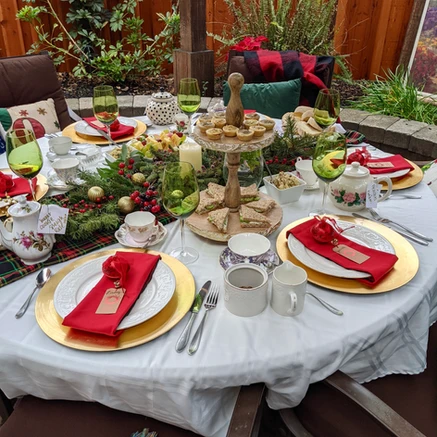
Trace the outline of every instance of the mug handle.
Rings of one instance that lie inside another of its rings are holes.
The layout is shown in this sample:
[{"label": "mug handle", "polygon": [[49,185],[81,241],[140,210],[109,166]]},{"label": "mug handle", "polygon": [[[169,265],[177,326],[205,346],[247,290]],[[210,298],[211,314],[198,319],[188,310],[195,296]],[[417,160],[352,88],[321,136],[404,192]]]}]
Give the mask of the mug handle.
[{"label": "mug handle", "polygon": [[290,300],[290,307],[287,311],[287,313],[288,315],[292,316],[296,313],[297,309],[297,294],[291,291],[289,292]]},{"label": "mug handle", "polygon": [[385,200],[392,192],[392,183],[391,179],[386,176],[380,176],[375,179],[376,182],[378,183],[382,182],[386,182],[388,187],[387,191],[381,196],[378,198],[377,202],[379,202]]}]

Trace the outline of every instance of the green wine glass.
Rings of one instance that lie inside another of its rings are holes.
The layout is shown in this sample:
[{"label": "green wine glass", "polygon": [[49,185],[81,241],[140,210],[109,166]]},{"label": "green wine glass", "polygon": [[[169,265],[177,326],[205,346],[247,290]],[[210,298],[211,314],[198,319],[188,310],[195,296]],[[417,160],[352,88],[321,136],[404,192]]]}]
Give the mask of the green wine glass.
[{"label": "green wine glass", "polygon": [[33,200],[36,200],[35,193],[32,182],[32,179],[38,175],[42,168],[43,164],[43,157],[39,146],[33,131],[26,129],[16,129],[7,133],[6,138],[6,153],[8,164],[13,173],[17,176],[28,180],[30,187]]},{"label": "green wine glass", "polygon": [[119,108],[116,96],[113,87],[106,85],[94,87],[93,94],[93,109],[95,118],[99,121],[106,126],[108,135],[111,137],[111,133],[110,128],[111,124],[118,118],[119,114]]},{"label": "green wine glass", "polygon": [[192,131],[191,119],[193,114],[195,114],[199,108],[201,103],[201,96],[199,86],[197,79],[193,78],[182,78],[179,83],[177,98],[179,107],[188,117],[188,135],[191,135]]},{"label": "green wine glass", "polygon": [[181,246],[173,250],[170,255],[179,260],[185,264],[189,264],[197,260],[199,256],[198,252],[193,248],[185,246],[184,231],[185,219],[189,217],[196,209],[200,200],[200,194],[195,169],[189,162],[173,162],[167,164],[164,171],[162,186],[162,192],[163,206],[171,215],[180,220],[181,234]]},{"label": "green wine glass", "polygon": [[326,130],[335,124],[338,118],[340,111],[340,94],[337,90],[331,89],[323,89],[319,91],[315,104],[314,109],[314,118],[317,123],[322,129]]},{"label": "green wine glass", "polygon": [[318,136],[315,150],[313,156],[312,166],[314,171],[320,179],[324,182],[323,193],[322,208],[316,211],[309,214],[311,215],[326,215],[325,204],[329,183],[334,181],[343,174],[346,168],[347,151],[346,140],[345,136],[336,132],[325,132]]}]

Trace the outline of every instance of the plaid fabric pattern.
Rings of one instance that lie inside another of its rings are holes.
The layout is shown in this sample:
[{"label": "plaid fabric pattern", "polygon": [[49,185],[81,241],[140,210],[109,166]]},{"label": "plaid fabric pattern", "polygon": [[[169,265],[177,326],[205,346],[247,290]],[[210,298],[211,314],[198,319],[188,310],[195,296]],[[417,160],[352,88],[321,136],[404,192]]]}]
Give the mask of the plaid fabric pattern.
[{"label": "plaid fabric pattern", "polygon": [[254,79],[254,82],[274,82],[287,81],[293,79],[301,78],[302,86],[300,104],[305,105],[314,106],[319,90],[327,87],[322,78],[326,75],[325,71],[329,68],[332,62],[332,58],[328,56],[314,56],[291,50],[285,51],[278,51],[260,50],[258,51],[244,51],[245,62]]},{"label": "plaid fabric pattern", "polygon": [[[99,233],[92,241],[87,240],[81,241],[60,241],[55,244],[50,258],[44,262],[29,266],[23,264],[18,256],[11,251],[7,250],[0,252],[0,287],[14,282],[44,267],[64,262],[100,249],[117,242],[113,232]],[[164,225],[176,220],[166,212],[162,212],[156,216],[160,222]]]},{"label": "plaid fabric pattern", "polygon": [[345,134],[346,140],[347,145],[357,145],[361,143],[366,141],[366,139],[365,135],[357,131],[353,130],[347,130]]}]

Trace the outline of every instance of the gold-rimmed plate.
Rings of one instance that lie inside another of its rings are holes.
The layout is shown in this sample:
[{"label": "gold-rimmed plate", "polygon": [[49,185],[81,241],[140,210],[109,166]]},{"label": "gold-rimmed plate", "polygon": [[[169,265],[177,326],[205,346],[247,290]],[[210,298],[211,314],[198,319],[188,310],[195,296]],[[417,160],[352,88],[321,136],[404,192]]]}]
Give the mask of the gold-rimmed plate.
[{"label": "gold-rimmed plate", "polygon": [[394,248],[398,259],[392,270],[373,288],[368,287],[361,283],[353,279],[340,278],[324,274],[311,269],[300,262],[292,255],[288,248],[286,232],[299,224],[311,219],[311,217],[305,217],[294,222],[285,227],[278,236],[276,244],[277,253],[282,261],[288,260],[305,269],[308,275],[308,281],[312,283],[328,289],[346,293],[359,294],[373,294],[387,292],[398,288],[404,285],[413,279],[419,268],[419,258],[413,246],[403,237],[394,231],[379,223],[347,216],[341,216],[335,218],[364,226],[378,233],[388,240]]},{"label": "gold-rimmed plate", "polygon": [[[412,187],[420,183],[423,179],[424,175],[421,169],[414,162],[407,160],[413,167],[414,169],[404,176],[397,178],[392,179],[392,187],[393,191],[400,190]],[[381,184],[383,185],[382,190],[387,190],[387,185],[383,181]],[[384,176],[382,173],[380,176]]]},{"label": "gold-rimmed plate", "polygon": [[35,314],[37,322],[45,334],[55,341],[65,346],[79,350],[100,352],[126,349],[146,343],[162,335],[170,330],[183,318],[190,308],[193,302],[195,293],[195,286],[194,279],[191,273],[181,262],[166,254],[150,251],[148,253],[161,255],[162,260],[172,271],[176,280],[176,288],[172,298],[162,311],[152,318],[141,324],[125,330],[118,339],[118,343],[106,342],[92,336],[82,335],[71,335],[71,329],[62,325],[62,318],[57,314],[53,302],[53,298],[56,288],[63,277],[77,267],[91,260],[104,256],[114,255],[117,251],[134,252],[140,252],[144,253],[144,249],[112,249],[94,253],[72,262],[55,274],[41,290],[36,301]]},{"label": "gold-rimmed plate", "polygon": [[[108,140],[104,139],[103,137],[99,137],[84,135],[78,135],[75,128],[76,124],[81,122],[77,122],[68,126],[62,131],[62,135],[72,138],[73,143],[86,144],[92,144],[105,146],[110,144]],[[114,142],[119,143],[123,143],[128,141],[136,137],[145,133],[147,129],[146,124],[139,120],[135,119],[137,123],[136,127],[133,134],[131,135],[116,139],[114,139]]]}]

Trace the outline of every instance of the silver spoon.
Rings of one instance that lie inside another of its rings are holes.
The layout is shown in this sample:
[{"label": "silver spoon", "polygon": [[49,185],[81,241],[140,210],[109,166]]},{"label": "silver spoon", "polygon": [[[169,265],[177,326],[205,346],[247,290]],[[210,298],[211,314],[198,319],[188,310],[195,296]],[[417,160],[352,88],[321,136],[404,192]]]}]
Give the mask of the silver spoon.
[{"label": "silver spoon", "polygon": [[31,303],[33,296],[36,290],[42,288],[50,278],[51,274],[51,270],[48,268],[43,268],[39,273],[36,279],[36,285],[32,292],[22,306],[18,312],[16,313],[15,318],[19,319],[20,318],[24,315],[28,308],[30,303]]},{"label": "silver spoon", "polygon": [[323,306],[327,309],[334,314],[338,316],[342,316],[344,313],[340,310],[327,303],[327,302],[323,300],[317,296],[309,292],[306,292],[306,294],[311,296],[315,299]]},{"label": "silver spoon", "polygon": [[403,199],[401,198],[408,199],[421,199],[422,197],[421,195],[403,194],[390,194],[387,199]]}]

